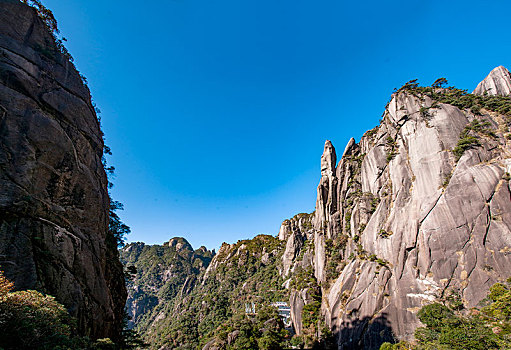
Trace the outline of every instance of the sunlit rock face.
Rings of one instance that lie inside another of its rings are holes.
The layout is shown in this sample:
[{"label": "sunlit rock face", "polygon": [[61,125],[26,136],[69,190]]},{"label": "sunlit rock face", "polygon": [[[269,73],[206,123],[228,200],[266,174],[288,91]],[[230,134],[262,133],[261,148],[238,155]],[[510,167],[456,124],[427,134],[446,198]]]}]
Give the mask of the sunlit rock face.
[{"label": "sunlit rock face", "polygon": [[103,148],[102,132],[92,104],[89,91],[71,62],[56,46],[53,36],[34,10],[18,1],[0,0],[0,250],[0,267],[19,289],[36,289],[55,296],[77,318],[80,332],[95,338],[116,337],[120,332],[126,295],[123,275],[115,241],[107,245],[109,199],[107,189],[107,178],[102,164]]},{"label": "sunlit rock face", "polygon": [[[509,118],[484,109],[479,114],[447,104],[440,103],[427,96],[402,90],[393,94],[378,127],[366,133],[358,143],[351,139],[337,165],[335,150],[330,141],[326,141],[321,161],[321,173],[311,239],[296,230],[281,229],[280,238],[288,241],[283,259],[284,275],[310,260],[322,294],[321,318],[336,334],[339,349],[377,349],[383,341],[412,338],[414,331],[420,324],[416,315],[420,307],[453,293],[459,294],[466,308],[475,307],[486,296],[490,286],[509,277],[511,262],[511,196],[509,183],[511,168],[511,150],[509,136]],[[496,67],[473,93],[505,96],[510,94],[510,74],[504,67]],[[453,152],[465,127],[475,120],[489,123],[484,127],[492,133],[476,135],[480,144],[466,149],[459,159]],[[290,302],[295,328],[300,330],[301,310],[308,301],[305,294],[293,290]],[[313,258],[300,253],[301,246],[308,247],[306,239],[313,240]],[[331,259],[334,253],[339,257],[337,262]],[[328,273],[333,263],[335,269]]]},{"label": "sunlit rock face", "polygon": [[488,76],[481,82],[477,86],[473,93],[479,95],[487,94],[490,95],[494,95],[507,96],[511,95],[511,75],[509,71],[503,66],[499,66],[492,70]]}]

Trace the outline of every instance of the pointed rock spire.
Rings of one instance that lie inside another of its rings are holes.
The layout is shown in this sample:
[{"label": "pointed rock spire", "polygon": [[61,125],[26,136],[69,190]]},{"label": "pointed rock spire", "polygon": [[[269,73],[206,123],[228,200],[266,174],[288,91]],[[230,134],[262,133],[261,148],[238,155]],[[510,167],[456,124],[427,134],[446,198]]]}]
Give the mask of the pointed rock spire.
[{"label": "pointed rock spire", "polygon": [[336,154],[335,149],[331,142],[332,141],[327,140],[324,147],[324,151],[321,158],[321,175],[330,177],[334,176],[335,172],[336,162]]},{"label": "pointed rock spire", "polygon": [[356,144],[355,139],[353,138],[351,138],[346,146],[342,156],[343,157],[350,154],[352,152],[353,148]]},{"label": "pointed rock spire", "polygon": [[504,66],[499,66],[494,68],[484,80],[480,82],[476,88],[473,93],[477,95],[482,95],[486,93],[490,95],[494,95],[507,96],[511,95],[511,74]]}]

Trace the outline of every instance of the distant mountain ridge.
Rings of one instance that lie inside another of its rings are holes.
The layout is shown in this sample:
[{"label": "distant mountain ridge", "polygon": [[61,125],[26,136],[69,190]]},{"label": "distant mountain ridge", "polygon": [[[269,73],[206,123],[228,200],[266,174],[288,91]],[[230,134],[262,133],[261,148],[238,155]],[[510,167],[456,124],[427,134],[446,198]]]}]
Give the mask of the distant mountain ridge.
[{"label": "distant mountain ridge", "polygon": [[[126,266],[135,266],[137,270],[136,277],[128,283],[128,294],[127,311],[132,316],[137,331],[144,335],[153,349],[192,349],[205,347],[210,349],[225,346],[229,343],[240,342],[244,337],[238,336],[246,304],[256,303],[258,311],[273,302],[287,300],[287,294],[278,271],[281,261],[284,243],[275,237],[264,235],[260,235],[250,240],[243,240],[233,244],[224,243],[216,255],[202,247],[194,251],[183,238],[171,239],[169,244],[149,246],[139,243],[132,243],[121,250],[121,259]],[[281,335],[275,333],[282,331],[283,325],[278,317],[269,310],[263,318],[262,313],[258,322],[271,322],[271,336],[281,340]],[[270,338],[263,332],[248,339]],[[179,246],[183,247],[179,253],[175,248]],[[224,329],[232,329],[227,334]]]},{"label": "distant mountain ridge", "polygon": [[154,313],[154,317],[158,317],[158,306],[164,303],[172,301],[178,294],[182,294],[208,266],[215,253],[202,247],[194,251],[192,247],[187,240],[181,237],[177,237],[162,245],[147,245],[141,242],[131,243],[125,246],[121,251],[121,262],[126,266],[135,266],[137,271],[136,275],[127,281],[128,294],[127,303],[127,312],[130,317],[127,326],[132,327],[136,324],[141,327],[152,320],[150,315]]}]

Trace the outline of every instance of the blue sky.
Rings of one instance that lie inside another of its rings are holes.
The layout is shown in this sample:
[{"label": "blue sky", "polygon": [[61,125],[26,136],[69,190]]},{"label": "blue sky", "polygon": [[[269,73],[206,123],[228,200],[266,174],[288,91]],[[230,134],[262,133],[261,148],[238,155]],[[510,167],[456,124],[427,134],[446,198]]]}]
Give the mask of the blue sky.
[{"label": "blue sky", "polygon": [[44,4],[53,10],[77,67],[88,79],[94,100],[102,111],[102,123],[107,143],[114,151],[108,162],[117,168],[112,195],[126,206],[120,217],[133,229],[127,240],[161,244],[174,236],[184,236],[196,247],[217,248],[223,241],[232,242],[262,233],[277,234],[281,222],[297,213],[313,211],[320,174],[320,158],[325,140],[330,138],[340,153],[350,137],[360,138],[365,131],[376,126],[393,89],[414,78],[427,85],[439,77],[446,77],[452,85],[471,90],[496,65],[511,66],[511,40],[509,28],[510,1],[398,1],[207,0],[113,1],[91,0],[45,0]]}]

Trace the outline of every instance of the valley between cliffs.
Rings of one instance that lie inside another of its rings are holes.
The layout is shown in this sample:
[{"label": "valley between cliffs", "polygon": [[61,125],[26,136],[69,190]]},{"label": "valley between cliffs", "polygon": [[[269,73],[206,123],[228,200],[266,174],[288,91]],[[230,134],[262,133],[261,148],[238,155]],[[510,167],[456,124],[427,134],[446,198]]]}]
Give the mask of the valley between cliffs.
[{"label": "valley between cliffs", "polygon": [[[321,159],[321,178],[317,190],[316,211],[310,214],[300,214],[283,222],[277,237],[261,236],[234,244],[224,244],[216,255],[203,249],[198,253],[188,246],[180,269],[176,270],[176,260],[150,268],[140,263],[134,252],[172,248],[131,244],[120,251],[123,261],[136,267],[138,272],[129,289],[128,309],[136,321],[134,326],[159,349],[223,349],[235,346],[240,330],[233,326],[236,315],[244,314],[244,305],[254,302],[259,305],[282,301],[289,303],[294,332],[302,345],[341,349],[378,349],[382,343],[413,339],[415,329],[421,325],[416,314],[422,306],[451,297],[459,298],[467,310],[478,305],[486,296],[491,285],[509,278],[511,262],[511,195],[509,182],[511,178],[511,75],[505,67],[497,67],[471,93],[448,86],[441,79],[430,87],[422,87],[412,80],[393,93],[377,127],[365,133],[359,142],[351,139],[339,156],[330,141],[326,141]],[[170,284],[174,293],[161,295]],[[145,277],[150,270],[152,283]]]},{"label": "valley between cliffs", "polygon": [[[194,249],[184,238],[176,237],[162,245],[130,244],[117,251],[120,236],[129,230],[113,212],[121,205],[110,199],[103,136],[88,87],[72,63],[71,57],[55,35],[56,23],[50,11],[15,0],[0,0],[0,247],[0,268],[19,290],[34,289],[54,296],[76,321],[76,330],[81,337],[122,339],[124,312],[130,316],[127,326],[138,331],[152,349],[278,349],[282,348],[377,349],[385,342],[413,340],[415,330],[422,325],[417,315],[422,306],[455,298],[466,311],[479,306],[494,283],[506,281],[511,275],[511,77],[507,69],[499,65],[470,93],[449,86],[444,78],[425,88],[412,80],[392,94],[377,127],[366,132],[358,142],[351,138],[341,154],[326,140],[321,160],[315,212],[299,214],[283,222],[277,235],[258,235],[252,239],[223,244],[217,253],[204,247]],[[289,305],[289,324],[284,324],[274,305]]]}]

